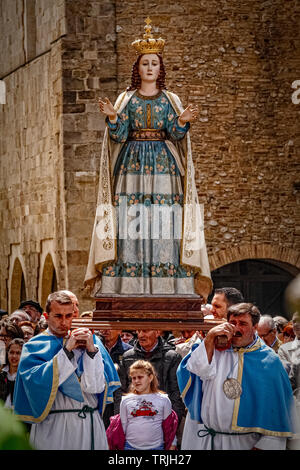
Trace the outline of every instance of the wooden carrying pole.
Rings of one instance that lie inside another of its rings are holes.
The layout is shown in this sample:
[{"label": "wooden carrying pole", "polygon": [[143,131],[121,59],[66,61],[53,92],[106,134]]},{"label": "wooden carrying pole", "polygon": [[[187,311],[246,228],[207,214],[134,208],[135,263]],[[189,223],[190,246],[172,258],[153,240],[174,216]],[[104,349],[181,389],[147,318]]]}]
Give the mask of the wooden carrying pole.
[{"label": "wooden carrying pole", "polygon": [[143,329],[172,331],[173,330],[196,330],[206,332],[213,328],[224,321],[209,319],[210,320],[188,322],[184,321],[161,321],[142,320],[144,321],[136,320],[115,320],[111,321],[105,320],[97,320],[82,318],[74,318],[72,324],[72,328],[86,327],[95,330],[139,330]]}]

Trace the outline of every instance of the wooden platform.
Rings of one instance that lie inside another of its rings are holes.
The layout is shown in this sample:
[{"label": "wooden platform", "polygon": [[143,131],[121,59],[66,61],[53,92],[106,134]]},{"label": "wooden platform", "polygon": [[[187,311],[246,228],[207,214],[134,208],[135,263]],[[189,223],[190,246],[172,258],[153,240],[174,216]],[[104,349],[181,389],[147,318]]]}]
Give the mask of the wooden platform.
[{"label": "wooden platform", "polygon": [[147,297],[141,296],[121,296],[99,297],[95,298],[96,307],[93,312],[93,319],[74,319],[71,326],[75,328],[82,326],[97,330],[102,329],[113,329],[121,330],[125,329],[134,330],[144,329],[177,330],[200,330],[205,332],[222,322],[215,320],[204,320],[203,314],[201,308],[203,301],[200,296],[151,296]]},{"label": "wooden platform", "polygon": [[78,318],[73,320],[72,324],[72,328],[87,327],[93,330],[140,330],[142,329],[171,331],[182,330],[196,330],[205,332],[209,331],[213,327],[218,325],[224,321],[222,321],[211,319],[200,322],[195,321],[187,323],[183,321],[175,321],[171,323],[167,321],[154,321],[148,320],[144,322],[136,321],[111,321],[89,320]]}]

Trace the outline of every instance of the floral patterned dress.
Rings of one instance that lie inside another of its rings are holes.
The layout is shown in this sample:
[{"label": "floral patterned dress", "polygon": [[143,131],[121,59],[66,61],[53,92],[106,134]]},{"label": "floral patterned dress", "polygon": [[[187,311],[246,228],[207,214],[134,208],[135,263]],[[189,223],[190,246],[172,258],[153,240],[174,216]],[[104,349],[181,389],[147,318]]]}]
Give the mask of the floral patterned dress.
[{"label": "floral patterned dress", "polygon": [[189,128],[189,123],[182,127],[178,126],[178,117],[163,91],[152,97],[147,97],[136,92],[118,117],[117,123],[113,124],[107,119],[110,137],[113,141],[124,144],[115,165],[113,186],[118,230],[117,261],[106,266],[103,270],[101,287],[99,294],[157,295],[170,294],[194,294],[194,276],[192,270],[179,265],[182,221],[183,187],[183,179],[175,159],[166,144],[165,139],[172,141],[183,139]]}]

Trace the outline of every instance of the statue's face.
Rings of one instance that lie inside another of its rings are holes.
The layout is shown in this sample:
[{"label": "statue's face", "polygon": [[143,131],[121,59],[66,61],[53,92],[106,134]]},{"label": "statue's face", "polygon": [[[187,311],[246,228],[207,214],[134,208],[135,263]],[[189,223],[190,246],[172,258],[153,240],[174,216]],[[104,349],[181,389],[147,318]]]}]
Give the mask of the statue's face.
[{"label": "statue's face", "polygon": [[142,81],[151,82],[156,81],[159,75],[160,69],[160,64],[159,57],[155,54],[144,54],[141,58],[139,64],[139,74],[141,78]]}]

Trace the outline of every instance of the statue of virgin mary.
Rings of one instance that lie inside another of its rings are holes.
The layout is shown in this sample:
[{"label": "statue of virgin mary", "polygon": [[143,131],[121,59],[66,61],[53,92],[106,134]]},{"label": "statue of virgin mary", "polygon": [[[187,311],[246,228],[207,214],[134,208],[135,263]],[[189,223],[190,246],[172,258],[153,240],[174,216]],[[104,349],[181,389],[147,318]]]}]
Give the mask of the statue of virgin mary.
[{"label": "statue of virgin mary", "polygon": [[100,112],[105,115],[106,127],[102,145],[100,164],[98,201],[85,280],[85,285],[90,285],[94,296],[113,295],[142,296],[187,295],[201,295],[205,300],[212,289],[212,284],[204,235],[203,210],[199,204],[195,181],[189,131],[190,125],[198,116],[198,107],[191,104],[184,110],[177,95],[167,90],[165,83],[165,70],[162,56],[165,40],[161,38],[155,39],[151,33],[150,21],[147,17],[144,37],[131,43],[138,55],[132,69],[131,85],[118,97],[114,106],[107,98],[99,99]]}]

